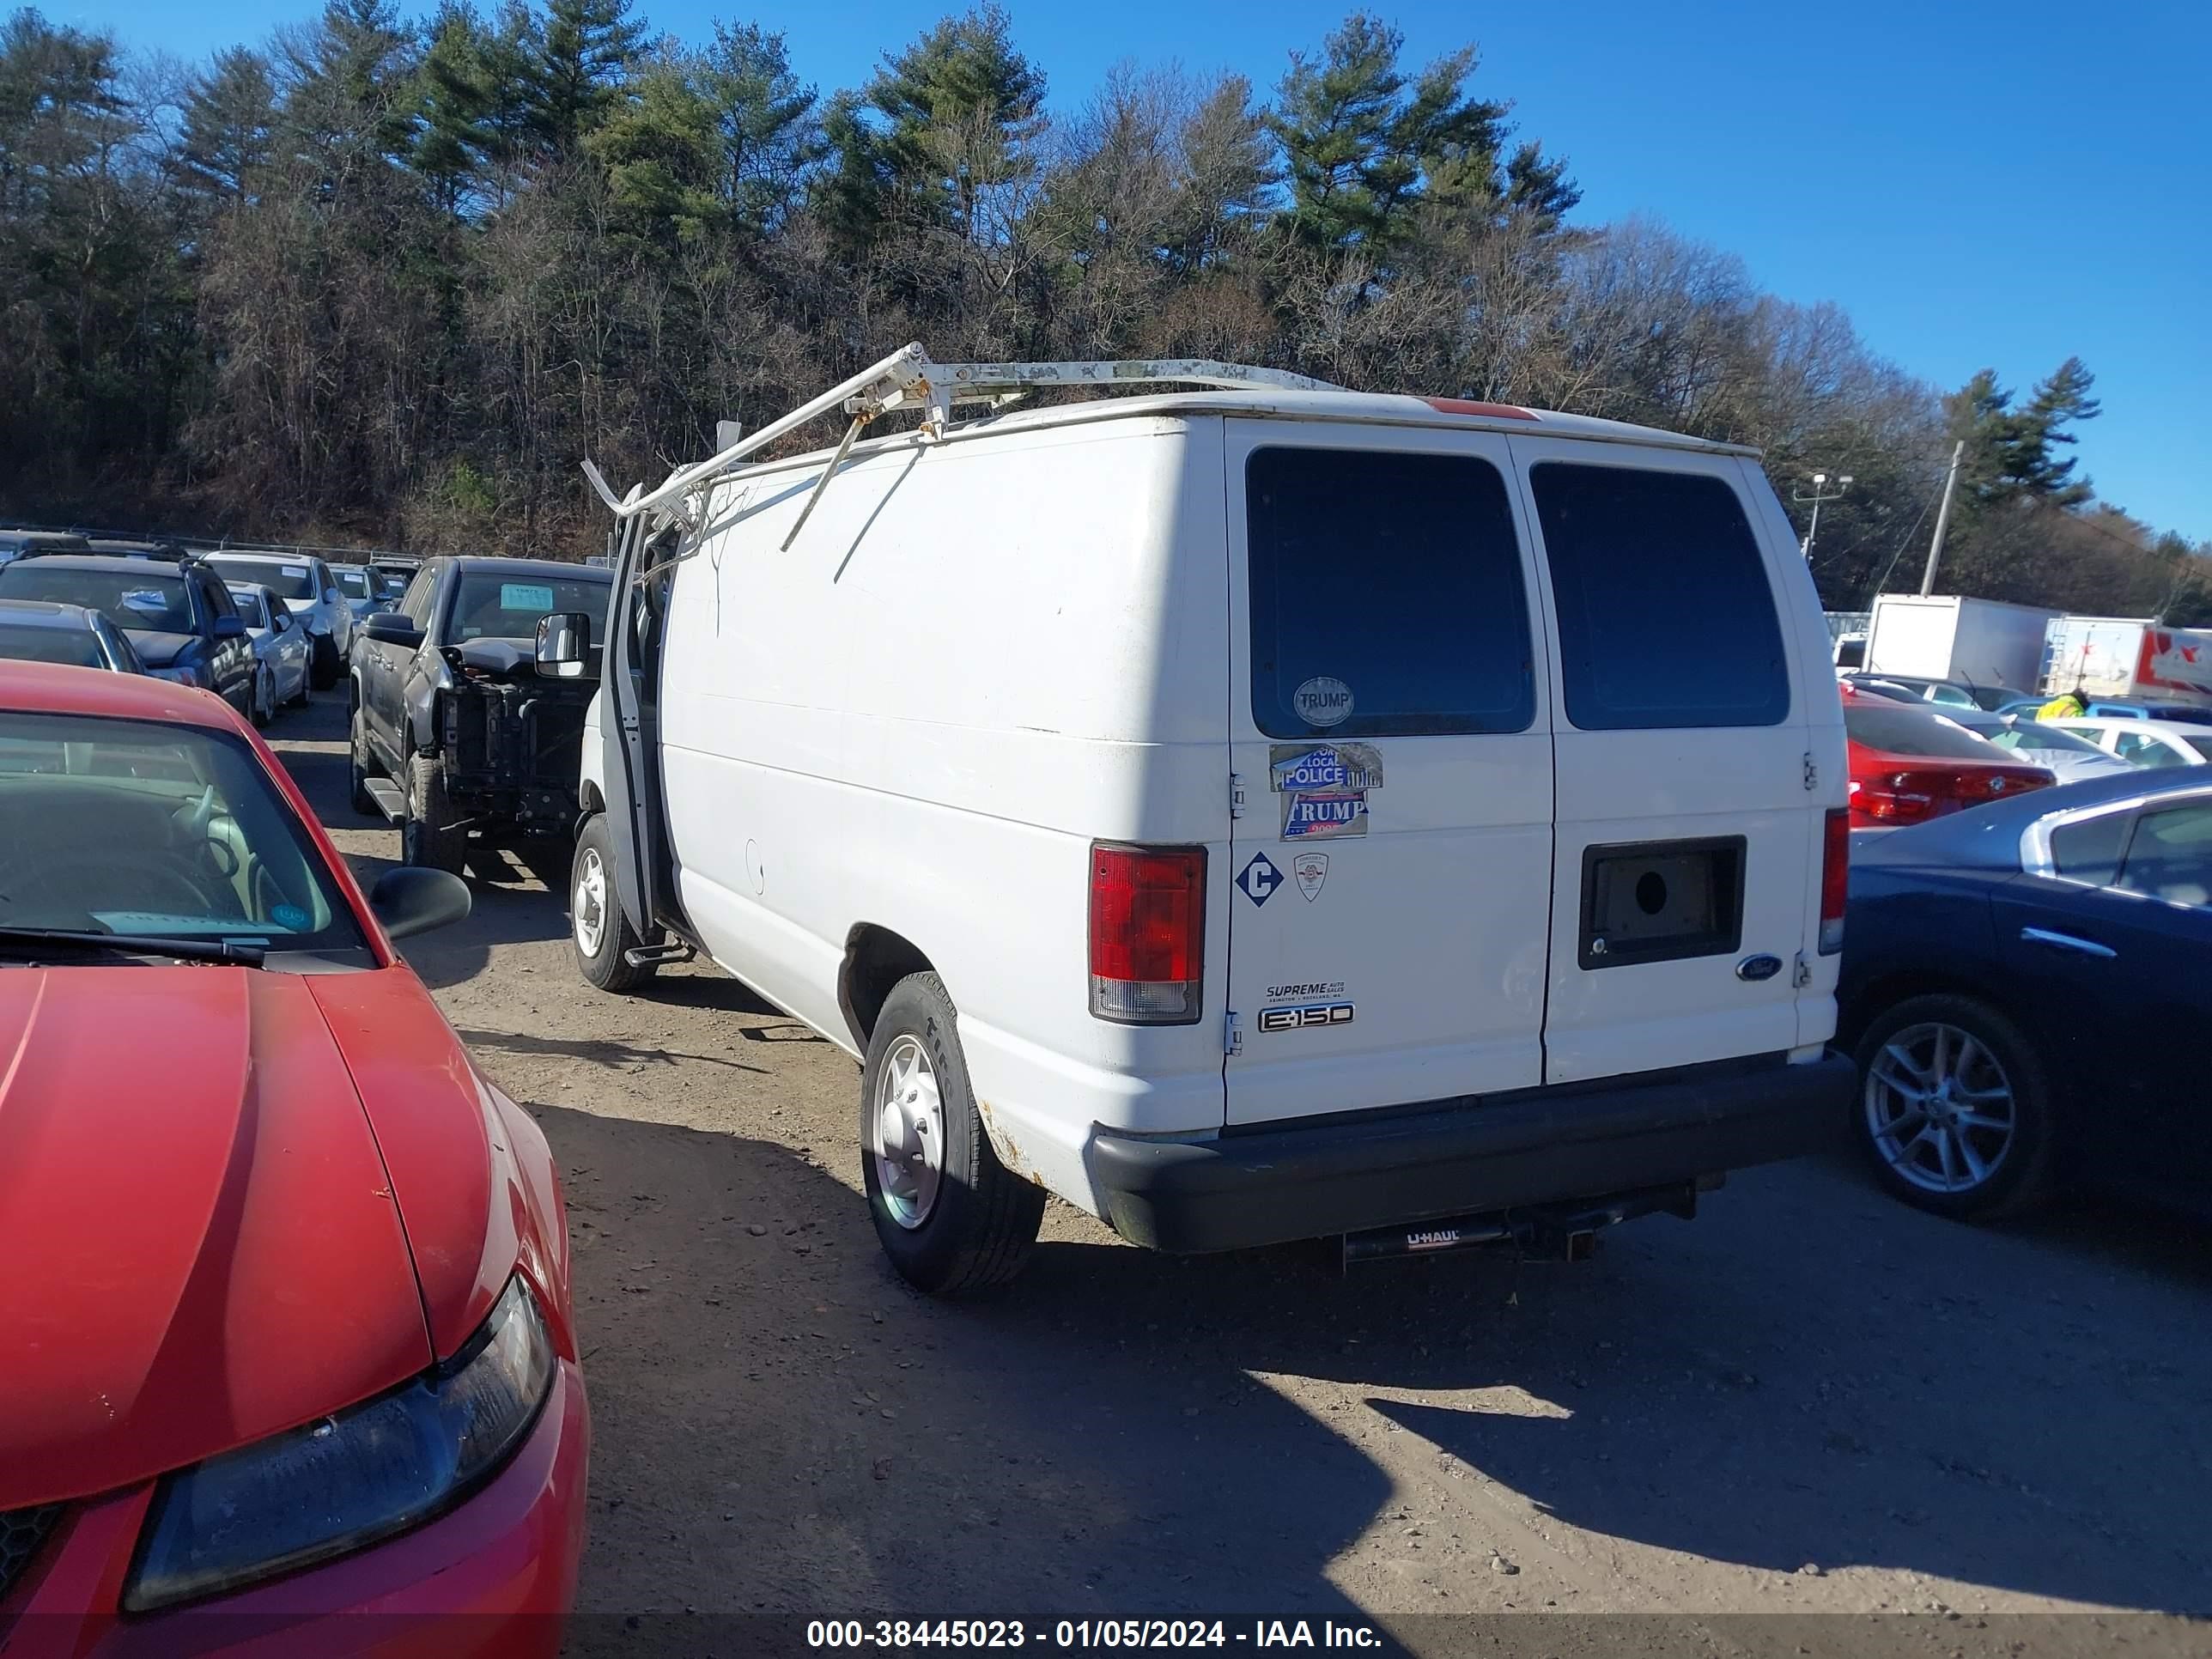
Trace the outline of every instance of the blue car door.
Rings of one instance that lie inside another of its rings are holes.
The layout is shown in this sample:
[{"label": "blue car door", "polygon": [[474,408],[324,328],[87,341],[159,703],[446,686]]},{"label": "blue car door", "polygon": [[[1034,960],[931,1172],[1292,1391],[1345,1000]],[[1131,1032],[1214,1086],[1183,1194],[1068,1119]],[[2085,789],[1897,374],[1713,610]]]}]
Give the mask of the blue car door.
[{"label": "blue car door", "polygon": [[2212,1013],[2212,788],[2160,795],[2140,807],[2081,815],[2051,830],[2047,864],[1998,889],[1994,902],[1998,949],[2051,1041],[2049,1051],[2063,1067],[2061,1116],[2068,1130],[2063,1158],[2092,1173],[2201,1208],[2212,1172],[2212,1065],[2200,1040]]}]

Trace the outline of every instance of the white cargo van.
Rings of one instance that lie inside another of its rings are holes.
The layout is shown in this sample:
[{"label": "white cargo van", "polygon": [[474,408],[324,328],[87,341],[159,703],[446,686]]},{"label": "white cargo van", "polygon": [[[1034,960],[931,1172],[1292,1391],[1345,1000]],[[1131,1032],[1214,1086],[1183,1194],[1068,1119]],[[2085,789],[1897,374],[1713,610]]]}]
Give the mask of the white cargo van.
[{"label": "white cargo van", "polygon": [[[1850,1066],[1831,1055],[1846,846],[1844,738],[1819,603],[1790,530],[1751,453],[1606,422],[1448,400],[1352,393],[1224,365],[936,365],[915,347],[652,492],[607,497],[623,521],[599,711],[586,744],[572,911],[580,970],[606,989],[635,989],[657,962],[696,950],[864,1061],[854,1134],[876,1230],[899,1272],[925,1290],[968,1291],[1011,1275],[1032,1244],[1048,1191],[1143,1245],[1187,1253],[1342,1236],[1354,1256],[1514,1237],[1577,1250],[1600,1224],[1661,1209],[1686,1215],[1725,1170],[1801,1152],[1842,1125]],[[955,422],[951,404],[1085,377],[1206,380],[1233,388],[1087,401]],[[741,463],[809,414],[854,416],[837,454]],[[541,673],[593,672],[586,619],[550,617],[539,637]],[[880,410],[920,402],[921,428],[854,442]]]}]

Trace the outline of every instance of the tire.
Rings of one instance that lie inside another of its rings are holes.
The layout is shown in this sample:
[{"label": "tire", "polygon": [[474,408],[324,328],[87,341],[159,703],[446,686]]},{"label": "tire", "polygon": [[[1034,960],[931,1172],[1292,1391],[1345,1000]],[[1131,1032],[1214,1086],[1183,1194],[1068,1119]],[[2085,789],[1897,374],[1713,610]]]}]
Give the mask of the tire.
[{"label": "tire", "polygon": [[[935,973],[921,973],[901,980],[884,1001],[872,1031],[862,1076],[859,1121],[864,1187],[878,1239],[899,1274],[920,1291],[953,1297],[992,1290],[1012,1279],[1027,1261],[1037,1237],[1046,1197],[1044,1190],[1007,1172],[992,1149],[976,1105],[957,1036],[956,1010]],[[906,1158],[886,1158],[885,1113],[900,1107],[897,1152],[906,1150]],[[904,1162],[908,1192],[886,1194],[885,1183]],[[934,1181],[926,1163],[932,1133],[939,1142]],[[933,1087],[937,1109],[932,1123],[927,1097]],[[902,1076],[914,1085],[903,1096],[896,1092]]]},{"label": "tire", "polygon": [[309,680],[312,690],[325,690],[334,685],[340,675],[343,665],[334,641],[329,635],[314,636],[312,646]]},{"label": "tire", "polygon": [[351,805],[356,811],[383,822],[383,811],[366,788],[367,780],[375,775],[373,758],[366,740],[364,712],[357,706],[351,714],[349,765]]},{"label": "tire", "polygon": [[598,989],[614,994],[630,993],[654,976],[654,964],[632,965],[623,953],[641,943],[622,910],[613,882],[614,854],[603,813],[590,817],[575,842],[569,888],[570,945],[580,976]]},{"label": "tire", "polygon": [[258,668],[251,696],[249,720],[256,728],[265,726],[275,715],[276,707],[273,672],[264,664]]},{"label": "tire", "polygon": [[[1884,1188],[1902,1200],[1933,1213],[1962,1220],[1986,1219],[2029,1209],[2048,1191],[2056,1122],[2048,1070],[2031,1042],[2008,1016],[1977,998],[1941,993],[1912,997],[1888,1009],[1868,1027],[1856,1050],[1860,1083],[1852,1109],[1854,1135]],[[1940,1109],[1930,1116],[1914,1098],[1927,1098],[1932,1082]],[[1980,1126],[1999,1120],[2009,1124],[2004,1131]]]},{"label": "tire", "polygon": [[435,757],[412,756],[408,760],[407,817],[402,826],[402,861],[410,866],[437,869],[460,875],[465,873],[468,850],[466,830],[452,828],[453,813],[441,765]]},{"label": "tire", "polygon": [[313,690],[312,680],[313,677],[312,664],[309,669],[302,672],[297,692],[290,700],[290,706],[305,708],[310,705]]}]

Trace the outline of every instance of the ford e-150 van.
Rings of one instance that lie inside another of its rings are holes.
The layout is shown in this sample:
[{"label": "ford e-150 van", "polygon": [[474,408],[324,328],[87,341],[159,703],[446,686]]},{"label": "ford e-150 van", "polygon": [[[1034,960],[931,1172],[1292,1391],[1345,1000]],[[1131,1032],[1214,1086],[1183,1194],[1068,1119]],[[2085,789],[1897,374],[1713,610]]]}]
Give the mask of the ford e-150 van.
[{"label": "ford e-150 van", "polygon": [[[537,645],[540,673],[605,675],[586,739],[571,913],[580,971],[607,990],[639,990],[659,963],[698,951],[862,1061],[854,1139],[874,1227],[898,1272],[924,1290],[967,1291],[1006,1279],[1030,1251],[1049,1192],[1143,1246],[1192,1253],[1340,1236],[1353,1256],[1508,1238],[1577,1245],[1603,1223],[1660,1210],[1686,1215],[1726,1171],[1804,1152],[1841,1126],[1851,1074],[1831,1054],[1847,842],[1845,741],[1820,608],[1790,528],[1751,452],[1622,424],[1491,404],[1351,392],[1228,365],[937,365],[915,347],[655,490],[617,498],[617,596],[602,641],[584,617],[548,618]],[[952,419],[953,404],[1081,377],[1200,381],[1215,386]],[[747,460],[805,417],[852,417],[836,452]],[[919,428],[871,436],[884,410],[920,403]]]}]

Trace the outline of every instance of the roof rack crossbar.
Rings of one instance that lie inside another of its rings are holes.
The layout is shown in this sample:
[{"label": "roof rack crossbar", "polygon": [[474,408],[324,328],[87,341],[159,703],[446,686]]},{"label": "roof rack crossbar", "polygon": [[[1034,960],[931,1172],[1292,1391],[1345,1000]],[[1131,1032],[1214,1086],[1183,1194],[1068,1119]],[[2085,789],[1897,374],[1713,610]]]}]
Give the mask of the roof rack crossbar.
[{"label": "roof rack crossbar", "polygon": [[1330,383],[1285,371],[1200,359],[1152,359],[1045,362],[934,362],[919,343],[914,343],[694,465],[678,470],[650,493],[635,486],[619,501],[597,467],[587,459],[583,465],[594,490],[619,520],[649,513],[668,517],[681,514],[683,499],[738,468],[744,459],[826,413],[843,412],[853,419],[839,453],[841,459],[860,428],[884,413],[915,406],[925,407],[924,430],[941,437],[956,404],[1002,404],[1040,386],[1179,384],[1224,388],[1261,386],[1290,390],[1336,390]]}]

